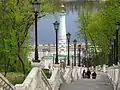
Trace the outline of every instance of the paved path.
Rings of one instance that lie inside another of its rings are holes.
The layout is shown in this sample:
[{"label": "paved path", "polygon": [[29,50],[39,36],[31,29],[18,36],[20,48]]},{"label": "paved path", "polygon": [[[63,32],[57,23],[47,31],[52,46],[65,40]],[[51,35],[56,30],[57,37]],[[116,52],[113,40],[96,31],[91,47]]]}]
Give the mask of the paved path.
[{"label": "paved path", "polygon": [[61,85],[61,86],[60,90],[113,90],[113,88],[111,84],[109,83],[109,79],[107,77],[105,73],[97,73],[98,75],[97,74],[97,79],[80,79],[69,84],[65,84]]}]

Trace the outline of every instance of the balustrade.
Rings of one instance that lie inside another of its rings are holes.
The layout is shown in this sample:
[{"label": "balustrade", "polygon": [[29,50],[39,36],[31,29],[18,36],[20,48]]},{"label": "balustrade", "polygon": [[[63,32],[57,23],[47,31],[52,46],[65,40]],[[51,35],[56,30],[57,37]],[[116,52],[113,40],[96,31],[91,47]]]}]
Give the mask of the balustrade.
[{"label": "balustrade", "polygon": [[114,90],[120,90],[120,65],[116,66],[118,65],[114,65],[109,67],[108,66],[107,73],[109,80],[110,78],[111,83],[114,87]]},{"label": "balustrade", "polygon": [[63,79],[65,78],[61,78],[61,72],[59,64],[55,64],[57,65],[54,65],[54,70],[52,71],[52,75],[50,79],[49,80],[50,83],[52,87],[52,90],[59,90],[60,85],[63,83]]},{"label": "balustrade", "polygon": [[[44,73],[41,68],[41,64],[39,63],[32,63],[32,65],[33,67],[31,71],[26,78],[22,84],[17,84],[14,86],[7,81],[7,79],[3,79],[3,77],[1,78],[0,76],[0,83],[1,81],[0,86],[3,88],[0,88],[0,90],[59,90],[59,89],[61,85],[61,84],[66,83],[70,83],[74,80],[77,80],[79,78],[83,68],[79,67],[73,67],[73,68],[69,66],[67,66],[63,71],[59,64],[55,64],[54,67],[53,71],[52,72],[52,77],[51,75],[50,79],[47,79],[46,75]],[[0,75],[1,77],[1,73]]]},{"label": "balustrade", "polygon": [[19,84],[15,85],[15,90],[52,90],[52,88],[50,84],[47,79],[47,78],[41,68],[40,70],[38,67],[34,67],[34,69],[33,67],[31,71],[25,80],[22,84]]},{"label": "balustrade", "polygon": [[0,75],[0,90],[14,90],[14,86],[1,74]]}]

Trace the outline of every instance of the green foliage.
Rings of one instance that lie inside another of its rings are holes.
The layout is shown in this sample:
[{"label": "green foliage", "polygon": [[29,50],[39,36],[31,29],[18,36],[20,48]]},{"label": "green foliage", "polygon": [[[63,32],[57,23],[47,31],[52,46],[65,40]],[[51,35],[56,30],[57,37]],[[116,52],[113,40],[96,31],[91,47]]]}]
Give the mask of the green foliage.
[{"label": "green foliage", "polygon": [[6,77],[10,82],[11,83],[14,85],[17,84],[22,84],[25,78],[25,76],[23,74],[19,73],[9,72]]},{"label": "green foliage", "polygon": [[[96,8],[92,11],[90,12],[87,8],[83,9],[82,13],[78,18],[78,24],[80,27],[80,32],[82,32],[86,33],[87,37],[87,38],[91,43],[93,46],[97,46],[96,47],[101,49],[101,53],[98,54],[98,58],[100,59],[100,63],[103,64],[103,63],[107,63],[108,51],[110,44],[110,39],[113,40],[113,35],[115,32],[115,24],[116,22],[120,22],[120,5],[119,0],[108,0],[108,1],[104,3],[100,3],[103,4],[100,6],[102,6],[99,10],[98,12],[98,8]],[[120,56],[120,47],[119,48],[119,58]],[[120,46],[120,41],[119,40],[119,44]]]},{"label": "green foliage", "polygon": [[[6,76],[7,71],[20,72],[24,71],[23,72],[25,75],[25,72],[29,72],[31,68],[29,63],[28,60],[28,55],[30,51],[30,40],[31,26],[34,22],[34,13],[32,9],[32,4],[33,0],[0,0],[0,14],[1,12],[0,19],[0,71],[4,71]],[[51,0],[47,1],[49,0],[39,0],[41,3],[39,11],[39,13],[38,17],[40,18],[44,16],[48,13],[53,11],[54,4],[49,2],[51,2]]]},{"label": "green foliage", "polygon": [[51,73],[49,73],[49,69],[43,69],[43,71],[47,77],[48,78],[52,77],[51,76]]}]

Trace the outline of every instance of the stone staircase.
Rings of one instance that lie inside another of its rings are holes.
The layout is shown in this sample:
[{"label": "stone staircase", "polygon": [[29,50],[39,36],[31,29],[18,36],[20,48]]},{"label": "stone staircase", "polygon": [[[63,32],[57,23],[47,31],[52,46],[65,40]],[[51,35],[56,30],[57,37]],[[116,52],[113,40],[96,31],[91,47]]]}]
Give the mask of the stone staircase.
[{"label": "stone staircase", "polygon": [[[51,79],[48,79],[42,70],[41,65],[41,63],[32,63],[33,68],[32,69],[31,71],[26,78],[22,84],[17,84],[14,86],[10,83],[9,82],[5,77],[0,74],[0,90],[62,90],[61,87],[63,87],[62,85],[68,85],[74,83],[79,84],[79,83],[84,84],[82,83],[87,84],[87,82],[82,79],[81,78],[82,74],[81,76],[83,70],[87,68],[83,67],[78,67],[76,66],[72,68],[71,66],[67,66],[63,69],[59,64],[55,64],[53,67],[52,74],[50,78]],[[120,68],[118,64],[118,66],[114,66],[108,67],[105,65],[102,66],[104,67],[96,67],[96,72],[103,72],[101,73],[106,74],[107,78],[106,76],[105,79],[108,78],[109,78],[109,84],[113,85],[114,89],[115,90],[120,90],[120,78],[119,80],[120,74]],[[90,81],[92,80],[88,80],[88,82]],[[97,90],[99,89],[95,89],[93,90]],[[92,67],[91,70],[92,72]],[[76,90],[78,89],[73,89]],[[85,89],[80,89],[83,90]],[[100,78],[99,80],[101,80]],[[77,81],[78,83],[76,83]],[[66,87],[68,86],[64,86]],[[66,89],[62,89],[64,90]],[[92,90],[91,88],[90,90]],[[84,82],[81,82],[82,81]]]},{"label": "stone staircase", "polygon": [[3,76],[0,72],[0,90],[14,90],[14,86]]}]

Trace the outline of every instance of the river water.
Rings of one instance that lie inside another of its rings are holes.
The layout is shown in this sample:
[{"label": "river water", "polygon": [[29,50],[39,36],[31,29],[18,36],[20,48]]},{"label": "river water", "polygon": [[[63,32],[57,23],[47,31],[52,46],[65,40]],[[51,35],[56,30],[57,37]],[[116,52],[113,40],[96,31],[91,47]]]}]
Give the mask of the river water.
[{"label": "river water", "polygon": [[[54,16],[49,16],[42,18],[39,20],[38,21],[38,43],[40,44],[44,44],[42,43],[48,44],[55,43],[55,33],[53,23],[56,19]],[[77,17],[77,13],[75,12],[70,12],[66,14],[66,26],[67,32],[70,32],[71,34],[71,40],[72,42],[75,37],[75,33],[76,34],[78,30],[77,26],[78,27],[76,24]],[[34,31],[32,34],[32,38],[34,41]]]},{"label": "river water", "polygon": [[[75,37],[76,39],[76,33],[77,33],[79,29],[76,23],[77,17],[78,17],[78,13],[81,13],[81,11],[85,2],[84,1],[86,0],[76,0],[76,2],[71,2],[65,3],[65,8],[67,9],[66,20],[66,26],[67,32],[70,32],[72,36],[71,35],[71,40],[72,42]],[[50,16],[45,17],[38,20],[38,43],[40,44],[44,44],[42,43],[47,44],[55,43],[55,33],[53,25],[53,23],[56,19],[56,17],[50,15]],[[97,5],[98,7],[98,3],[97,3],[93,0],[94,1],[89,1],[87,5],[89,6],[87,7],[94,8],[95,5],[95,9]],[[35,38],[34,40],[34,32],[32,32],[32,40],[34,43]]]}]

